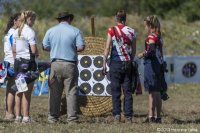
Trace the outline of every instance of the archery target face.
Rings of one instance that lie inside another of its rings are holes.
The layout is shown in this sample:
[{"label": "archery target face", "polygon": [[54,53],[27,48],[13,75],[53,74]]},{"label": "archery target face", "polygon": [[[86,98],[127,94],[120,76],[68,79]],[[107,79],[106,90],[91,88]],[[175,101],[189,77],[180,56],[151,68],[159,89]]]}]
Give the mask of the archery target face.
[{"label": "archery target face", "polygon": [[80,72],[80,78],[84,81],[89,81],[91,79],[91,75],[92,76],[90,71],[86,69],[85,69],[81,71]]},{"label": "archery target face", "polygon": [[91,66],[92,62],[91,58],[88,56],[83,56],[80,60],[80,65],[85,68],[89,68]]},{"label": "archery target face", "polygon": [[96,70],[95,72],[94,70],[93,76],[94,80],[98,81],[102,81],[105,77],[102,73],[102,70]]},{"label": "archery target face", "polygon": [[[109,74],[105,76],[102,74],[103,64],[103,57],[100,55],[79,55],[78,58],[78,68],[79,74],[78,81],[79,91],[79,95],[86,95],[105,96],[111,96],[111,94],[110,90],[111,89],[107,89],[108,84],[110,84],[110,81]],[[107,71],[109,71],[109,68],[107,63]],[[108,92],[106,91],[108,90]]]},{"label": "archery target face", "polygon": [[90,93],[91,91],[91,85],[88,83],[83,83],[79,86],[81,87],[79,88],[81,93],[83,94],[87,94],[86,95]]},{"label": "archery target face", "polygon": [[106,91],[108,95],[111,95],[111,84],[108,84],[106,87]]},{"label": "archery target face", "polygon": [[[174,82],[177,83],[199,83],[200,81],[200,76],[199,78],[200,72],[198,68],[200,67],[199,57],[197,56],[185,57],[181,57],[181,56],[179,57],[174,57],[173,60],[174,61],[173,64],[175,66],[174,69]],[[176,67],[177,66],[179,67]]]},{"label": "archery target face", "polygon": [[103,66],[103,57],[102,56],[98,56],[94,58],[93,62],[94,66],[98,68],[102,68]]},{"label": "archery target face", "polygon": [[93,90],[94,94],[99,95],[103,94],[104,90],[104,85],[101,83],[96,83],[95,85],[94,83]]},{"label": "archery target face", "polygon": [[110,82],[110,74],[109,71],[106,75],[107,80]]},{"label": "archery target face", "polygon": [[182,69],[182,73],[185,77],[189,78],[195,76],[195,75],[197,71],[197,65],[193,62],[189,62],[185,64]]}]

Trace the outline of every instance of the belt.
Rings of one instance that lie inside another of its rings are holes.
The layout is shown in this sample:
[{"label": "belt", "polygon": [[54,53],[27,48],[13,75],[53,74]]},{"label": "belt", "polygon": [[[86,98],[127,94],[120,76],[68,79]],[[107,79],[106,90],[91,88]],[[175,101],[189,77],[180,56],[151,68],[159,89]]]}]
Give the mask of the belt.
[{"label": "belt", "polygon": [[52,62],[64,62],[77,63],[77,61],[72,61],[63,59],[53,58]]}]

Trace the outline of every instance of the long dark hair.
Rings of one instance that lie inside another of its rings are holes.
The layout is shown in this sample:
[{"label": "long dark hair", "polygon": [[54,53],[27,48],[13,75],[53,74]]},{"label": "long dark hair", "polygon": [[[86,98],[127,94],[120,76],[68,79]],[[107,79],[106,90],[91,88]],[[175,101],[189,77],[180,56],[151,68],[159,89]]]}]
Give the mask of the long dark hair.
[{"label": "long dark hair", "polygon": [[7,33],[8,32],[10,28],[14,26],[14,20],[16,20],[20,17],[21,13],[17,13],[15,14],[9,18],[9,20],[7,24],[7,26],[4,32],[6,35]]}]

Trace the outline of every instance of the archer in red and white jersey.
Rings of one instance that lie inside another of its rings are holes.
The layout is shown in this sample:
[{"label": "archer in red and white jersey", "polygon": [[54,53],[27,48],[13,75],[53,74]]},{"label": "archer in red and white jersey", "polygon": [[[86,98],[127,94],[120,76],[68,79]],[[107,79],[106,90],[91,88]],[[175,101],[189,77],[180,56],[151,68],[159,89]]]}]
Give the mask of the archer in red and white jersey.
[{"label": "archer in red and white jersey", "polygon": [[124,110],[125,122],[130,123],[132,122],[133,112],[133,98],[132,94],[134,90],[132,86],[132,81],[134,74],[133,76],[132,62],[131,62],[134,58],[136,47],[136,35],[134,29],[131,28],[125,25],[126,19],[126,14],[124,10],[119,10],[116,14],[117,25],[108,29],[107,40],[105,47],[104,53],[103,70],[103,74],[106,74],[106,64],[108,56],[111,47],[110,62],[109,66],[110,68],[110,72],[109,70],[110,75],[112,99],[114,121],[118,123],[120,122],[121,114],[121,102],[120,98],[122,93],[122,89],[120,88],[123,88],[124,100]]}]

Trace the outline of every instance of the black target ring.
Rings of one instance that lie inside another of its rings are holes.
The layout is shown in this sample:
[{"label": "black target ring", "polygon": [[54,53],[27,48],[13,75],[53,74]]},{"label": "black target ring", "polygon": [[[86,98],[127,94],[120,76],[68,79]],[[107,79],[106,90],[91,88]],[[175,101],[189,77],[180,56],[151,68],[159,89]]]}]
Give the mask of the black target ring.
[{"label": "black target ring", "polygon": [[110,74],[109,70],[107,74],[106,75],[107,80],[108,79],[109,82],[110,80]]},{"label": "black target ring", "polygon": [[89,70],[85,69],[80,72],[80,77],[83,81],[87,81],[91,79],[91,72]]},{"label": "black target ring", "polygon": [[91,66],[92,62],[91,58],[88,56],[83,56],[80,60],[80,62],[81,66],[85,68],[89,68]]},{"label": "black target ring", "polygon": [[197,65],[193,62],[188,62],[190,63],[186,63],[183,67],[182,69],[182,73],[185,77],[189,78],[192,77],[196,74],[197,70]]},{"label": "black target ring", "polygon": [[93,87],[93,92],[98,95],[102,94],[104,91],[104,85],[100,83],[96,83]]},{"label": "black target ring", "polygon": [[98,56],[94,58],[93,62],[94,66],[98,68],[102,68],[103,66],[103,57],[102,56]]},{"label": "black target ring", "polygon": [[109,68],[110,64],[111,61],[109,57],[107,60],[107,65]]},{"label": "black target ring", "polygon": [[106,90],[107,94],[111,95],[111,84],[109,84],[106,86]]},{"label": "black target ring", "polygon": [[87,94],[86,95],[90,93],[91,91],[91,87],[89,83],[84,83],[82,84],[81,84],[79,88],[81,93],[83,94]]},{"label": "black target ring", "polygon": [[102,70],[96,70],[93,74],[93,78],[97,81],[102,81],[104,79],[104,75],[102,74]]}]

